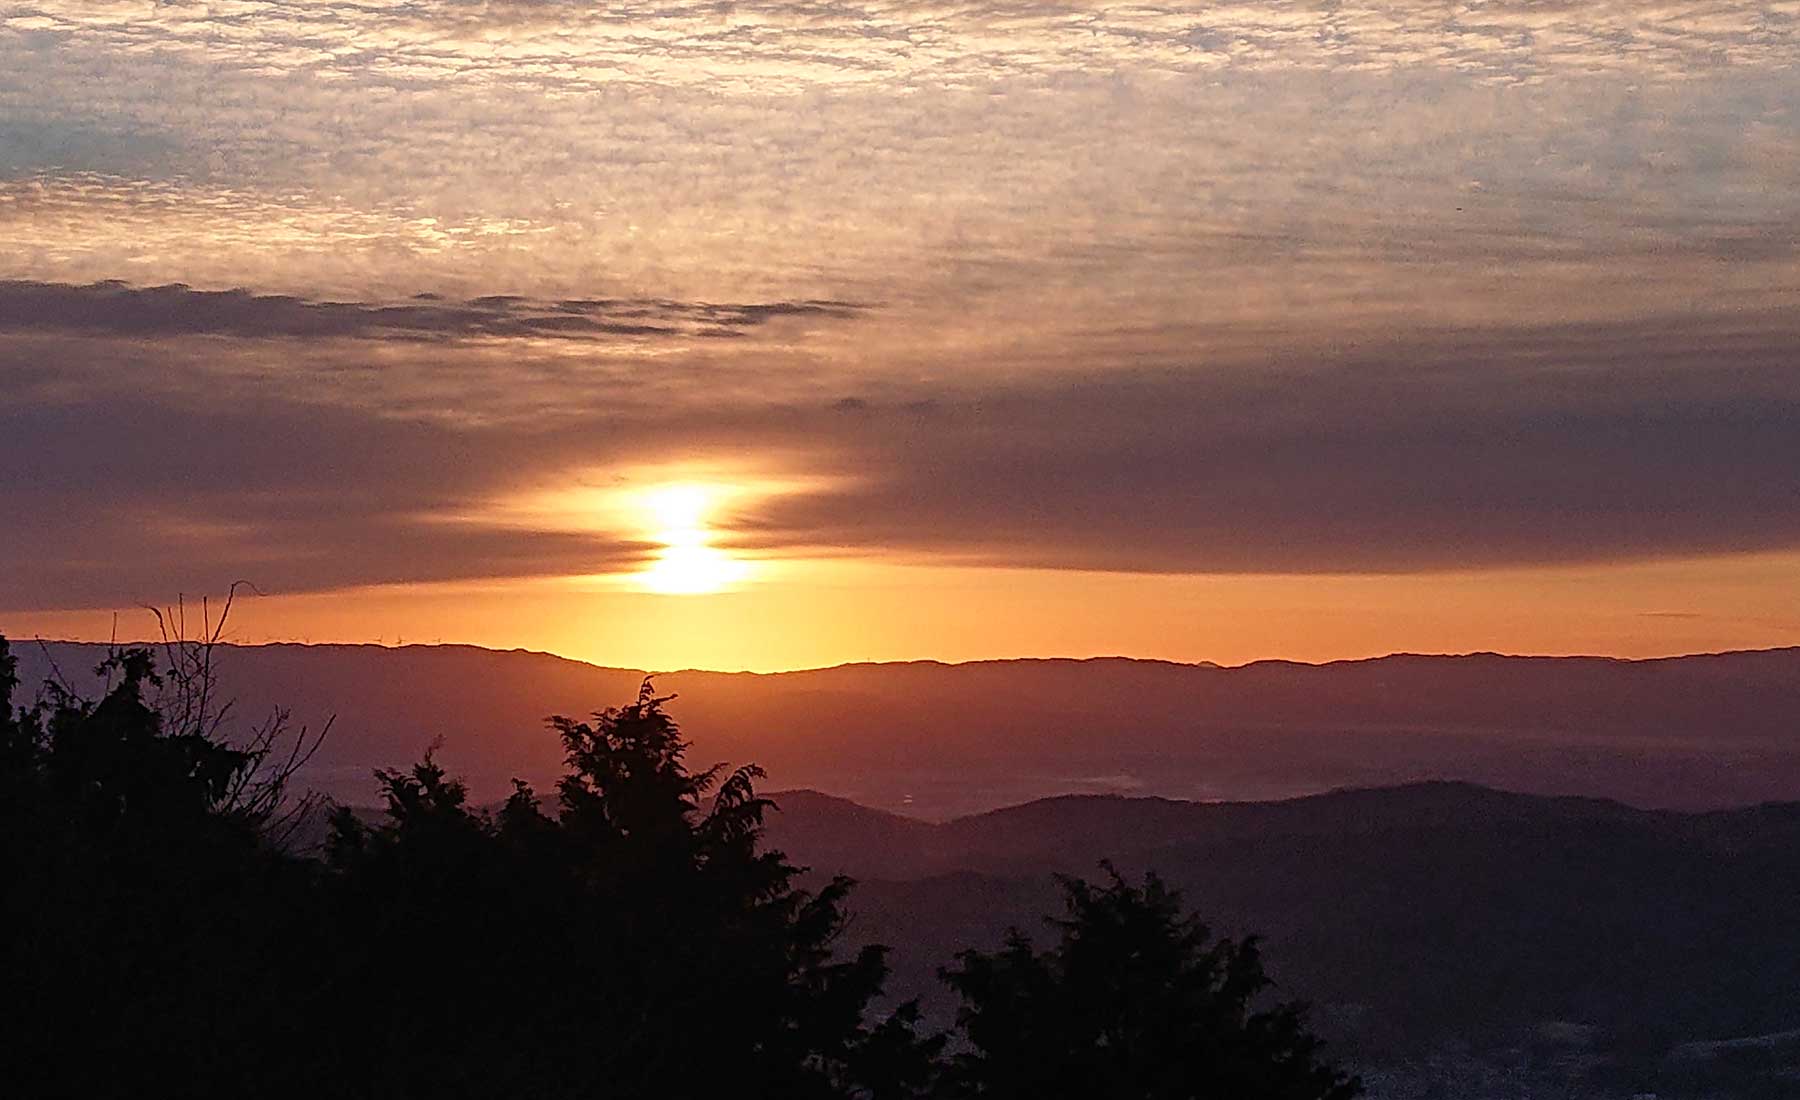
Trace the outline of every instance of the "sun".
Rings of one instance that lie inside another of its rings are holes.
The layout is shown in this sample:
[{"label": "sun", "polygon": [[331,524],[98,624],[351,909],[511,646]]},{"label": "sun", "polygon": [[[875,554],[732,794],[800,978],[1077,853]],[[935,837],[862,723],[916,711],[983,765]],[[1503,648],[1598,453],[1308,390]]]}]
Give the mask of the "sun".
[{"label": "sun", "polygon": [[654,529],[659,536],[668,535],[683,538],[690,536],[703,536],[707,529],[707,518],[714,509],[720,493],[713,487],[699,484],[687,483],[661,486],[645,492],[642,498],[643,508],[654,521]]},{"label": "sun", "polygon": [[639,508],[650,539],[660,545],[655,560],[636,576],[637,584],[646,591],[668,595],[697,595],[721,592],[748,578],[751,564],[712,544],[716,534],[711,522],[721,500],[731,494],[727,487],[697,483],[673,483],[646,490],[639,497]]},{"label": "sun", "polygon": [[746,578],[749,572],[749,565],[714,547],[700,546],[669,546],[660,552],[658,558],[638,576],[639,583],[647,591],[668,595],[693,595],[714,593],[726,590]]}]

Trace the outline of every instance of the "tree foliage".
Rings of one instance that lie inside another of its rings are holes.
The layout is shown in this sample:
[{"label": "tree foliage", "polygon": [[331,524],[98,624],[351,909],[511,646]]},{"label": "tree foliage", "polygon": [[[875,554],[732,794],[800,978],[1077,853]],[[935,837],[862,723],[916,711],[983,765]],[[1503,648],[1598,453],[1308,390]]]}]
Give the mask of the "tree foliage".
[{"label": "tree foliage", "polygon": [[5,929],[0,968],[7,978],[7,1082],[27,1095],[113,1096],[150,1088],[230,1089],[252,1073],[281,974],[297,958],[287,937],[295,904],[306,897],[312,868],[277,851],[262,839],[276,799],[247,804],[240,796],[256,779],[263,754],[216,740],[201,729],[172,723],[152,702],[165,686],[147,650],[117,651],[97,670],[114,681],[106,696],[93,703],[54,683],[43,700],[27,708],[13,707],[14,662],[0,645],[0,745],[0,926]]},{"label": "tree foliage", "polygon": [[550,724],[565,749],[566,770],[548,805],[523,782],[501,806],[480,809],[431,754],[407,770],[380,770],[381,813],[336,809],[316,859],[287,843],[310,805],[285,793],[305,749],[286,745],[283,713],[233,736],[213,690],[211,655],[176,647],[163,674],[149,649],[117,650],[100,669],[110,686],[97,702],[53,684],[34,705],[18,706],[15,662],[0,638],[0,916],[4,919],[6,1081],[24,1096],[753,1097],[889,1100],[986,1096],[1339,1100],[1355,1087],[1321,1064],[1294,1008],[1252,1008],[1267,984],[1251,942],[1211,941],[1158,880],[1097,888],[1071,880],[1060,945],[1041,954],[1018,934],[996,955],[966,952],[944,977],[965,1000],[958,1034],[931,1034],[913,1002],[877,1013],[887,969],[882,948],[843,946],[851,882],[837,877],[803,889],[800,869],[761,842],[769,800],[756,794],[757,768],[689,770],[681,731],[647,681],[632,704]]},{"label": "tree foliage", "polygon": [[[429,758],[409,771],[379,773],[388,806],[385,820],[370,825],[341,810],[334,821],[328,860],[353,911],[342,926],[360,931],[354,941],[337,945],[338,979],[393,1029],[380,1036],[358,1035],[344,1055],[448,1088],[455,1082],[507,1091],[527,1080],[534,1095],[695,1096],[734,1092],[751,1083],[759,1095],[826,1098],[880,1092],[897,1054],[889,1034],[864,1022],[886,973],[881,948],[867,947],[839,959],[833,947],[843,926],[848,880],[836,879],[815,892],[795,888],[796,867],[758,845],[768,801],[754,795],[755,769],[687,771],[679,729],[647,684],[636,701],[583,722],[553,718],[568,758],[553,816],[523,784],[492,816],[469,809],[464,789]],[[424,962],[405,985],[362,981],[388,960],[409,955]],[[472,1005],[505,1005],[470,1027]]]},{"label": "tree foliage", "polygon": [[1097,1100],[1190,1100],[1207,1096],[1237,1100],[1345,1100],[1358,1094],[1361,1086],[1318,1058],[1320,1042],[1305,1029],[1299,1005],[1258,1006],[1269,987],[1255,939],[1213,938],[1205,923],[1182,910],[1179,896],[1152,873],[1137,887],[1106,867],[1109,881],[1100,886],[1064,877],[1066,916],[1056,922],[1058,943],[1041,951],[1016,928],[997,952],[964,951],[942,977],[963,999],[958,1021],[969,1048],[956,1056],[946,1091],[955,1096],[1008,1098],[1081,1097]]}]

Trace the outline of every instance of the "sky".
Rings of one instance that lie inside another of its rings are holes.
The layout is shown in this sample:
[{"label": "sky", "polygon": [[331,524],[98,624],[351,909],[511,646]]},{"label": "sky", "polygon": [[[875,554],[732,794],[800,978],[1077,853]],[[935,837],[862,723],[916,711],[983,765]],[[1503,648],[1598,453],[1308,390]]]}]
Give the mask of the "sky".
[{"label": "sky", "polygon": [[20,2],[0,10],[0,630],[17,637],[142,637],[151,606],[252,582],[231,623],[239,641],[463,642],[542,649],[625,667],[792,668],[854,660],[1115,654],[1187,660],[1329,659],[1407,650],[1646,655],[1800,642],[1800,2],[1156,3],[1023,2],[565,3],[559,1]]}]

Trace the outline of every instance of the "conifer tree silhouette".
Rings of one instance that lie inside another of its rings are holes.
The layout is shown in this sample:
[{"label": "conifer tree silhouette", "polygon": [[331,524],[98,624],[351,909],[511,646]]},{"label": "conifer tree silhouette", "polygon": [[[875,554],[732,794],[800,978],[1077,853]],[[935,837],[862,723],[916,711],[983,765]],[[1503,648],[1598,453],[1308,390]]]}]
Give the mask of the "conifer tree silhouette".
[{"label": "conifer tree silhouette", "polygon": [[[795,888],[796,867],[760,845],[767,800],[755,794],[756,768],[688,770],[680,730],[647,680],[633,704],[596,712],[589,721],[551,718],[567,755],[553,816],[523,783],[493,816],[470,810],[463,789],[429,758],[407,772],[381,772],[387,820],[370,825],[343,811],[334,820],[329,860],[352,908],[336,925],[371,932],[341,946],[338,987],[394,1024],[381,1036],[356,1036],[343,1059],[378,1067],[378,1078],[401,1091],[468,1094],[515,1088],[535,1095],[636,1097],[738,1094],[807,1098],[912,1096],[929,1076],[934,1041],[917,1035],[912,1007],[871,1028],[864,1017],[887,972],[881,947],[865,947],[841,959],[834,953],[850,882],[838,877],[814,892]],[[404,984],[389,981],[382,963],[407,956],[420,961]],[[505,1005],[503,1017],[475,1006]]]},{"label": "conifer tree silhouette", "polygon": [[1062,877],[1066,908],[1055,946],[1040,951],[1016,928],[997,952],[964,951],[941,976],[963,999],[957,1022],[967,1047],[955,1057],[943,1088],[946,1097],[1057,1098],[1092,1100],[1191,1100],[1205,1096],[1244,1100],[1348,1100],[1361,1092],[1360,1084],[1318,1058],[1320,1042],[1307,1031],[1297,1005],[1255,1006],[1270,986],[1254,940],[1214,939],[1205,925],[1182,909],[1179,896],[1152,873],[1136,886],[1105,865],[1108,881],[1099,886]]},{"label": "conifer tree silhouette", "polygon": [[284,789],[300,750],[277,755],[270,724],[230,740],[210,696],[211,657],[183,656],[164,674],[148,649],[115,650],[100,668],[110,687],[97,702],[52,683],[39,703],[19,707],[15,659],[0,637],[0,962],[6,978],[6,1084],[29,1096],[689,1098],[731,1096],[801,1100],[961,1100],[965,1098],[1348,1100],[1359,1086],[1321,1060],[1296,1007],[1257,1007],[1268,986],[1254,941],[1215,940],[1160,881],[1064,882],[1068,908],[1056,946],[1040,951],[1016,931],[998,953],[964,952],[942,976],[963,1000],[956,1037],[928,1033],[916,1003],[874,1013],[887,973],[883,947],[842,948],[851,881],[840,876],[802,889],[801,870],[762,844],[765,812],[756,767],[688,769],[682,732],[647,679],[631,704],[549,722],[565,751],[566,770],[548,807],[522,782],[502,805],[483,811],[431,753],[409,769],[379,771],[381,813],[335,810],[320,860],[288,850]]}]

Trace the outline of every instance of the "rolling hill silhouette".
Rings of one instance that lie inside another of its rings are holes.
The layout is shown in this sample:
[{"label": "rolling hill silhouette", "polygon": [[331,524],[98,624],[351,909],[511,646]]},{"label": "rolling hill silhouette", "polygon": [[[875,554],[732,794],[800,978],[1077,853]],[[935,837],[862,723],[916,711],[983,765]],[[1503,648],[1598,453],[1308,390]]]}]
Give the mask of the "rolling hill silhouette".
[{"label": "rolling hill silhouette", "polygon": [[1045,932],[1039,914],[1055,910],[1051,872],[1091,875],[1102,858],[1129,874],[1153,867],[1227,934],[1259,933],[1284,993],[1313,1000],[1326,1033],[1362,1067],[1411,1067],[1375,1095],[1539,1095],[1600,1095],[1603,1078],[1625,1095],[1688,1077],[1703,1083],[1693,1095],[1783,1095],[1800,1055],[1783,1036],[1800,1026],[1800,942],[1792,934],[1792,903],[1800,894],[1800,801],[1701,813],[1641,810],[1603,799],[1523,795],[1462,783],[1438,782],[1330,793],[1276,802],[1207,804],[1147,798],[1057,797],[931,825],[808,791],[778,793],[769,840],[817,872],[857,875],[852,932],[858,940],[892,945],[896,996],[919,996],[940,1015],[952,1008],[933,979],[934,968],[961,944],[995,945],[1008,925]]},{"label": "rolling hill silhouette", "polygon": [[[1278,798],[1345,787],[1457,778],[1525,792],[1611,797],[1644,807],[1717,808],[1800,795],[1800,648],[1646,660],[1403,655],[1320,665],[1262,662],[1235,668],[1120,659],[874,664],[775,674],[675,671],[656,676],[695,745],[696,759],[760,762],[777,786],[813,788],[914,817],[944,818],[1055,794],[1110,792],[1205,800]],[[334,713],[338,722],[308,779],[349,802],[369,798],[372,768],[413,760],[433,741],[480,798],[500,796],[512,775],[541,781],[561,763],[542,719],[549,713],[580,714],[634,692],[643,671],[603,668],[545,654],[461,646],[282,646],[226,647],[219,656],[224,688],[249,716],[278,703],[315,725]],[[103,645],[19,642],[22,681],[34,685],[57,669],[79,683],[103,654]]]}]

